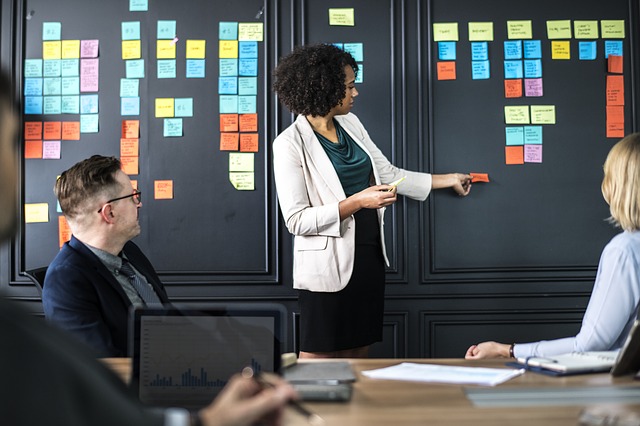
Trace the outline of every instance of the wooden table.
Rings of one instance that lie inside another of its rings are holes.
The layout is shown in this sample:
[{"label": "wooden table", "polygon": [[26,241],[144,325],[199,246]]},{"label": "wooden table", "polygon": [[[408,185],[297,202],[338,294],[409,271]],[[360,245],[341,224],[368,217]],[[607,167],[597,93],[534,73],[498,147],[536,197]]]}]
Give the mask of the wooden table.
[{"label": "wooden table", "polygon": [[[537,426],[577,425],[580,414],[587,407],[583,405],[542,407],[492,408],[475,408],[464,394],[464,388],[476,387],[471,385],[436,384],[380,380],[370,379],[361,375],[360,371],[390,366],[404,361],[437,364],[491,367],[499,368],[504,367],[505,360],[469,361],[461,359],[429,359],[411,360],[389,359],[367,359],[363,360],[350,360],[359,380],[355,383],[352,400],[347,403],[302,403],[310,410],[318,414],[330,425],[457,425],[492,426],[496,425]],[[593,374],[564,377],[552,377],[528,372],[498,386],[512,389],[538,387],[565,388],[591,386],[626,386],[639,385],[630,376],[614,378],[607,374]],[[131,367],[130,360],[126,358],[103,360],[127,382],[130,377]],[[588,407],[594,408],[640,415],[640,401],[635,405]],[[305,419],[290,409],[284,425],[307,425]]]}]

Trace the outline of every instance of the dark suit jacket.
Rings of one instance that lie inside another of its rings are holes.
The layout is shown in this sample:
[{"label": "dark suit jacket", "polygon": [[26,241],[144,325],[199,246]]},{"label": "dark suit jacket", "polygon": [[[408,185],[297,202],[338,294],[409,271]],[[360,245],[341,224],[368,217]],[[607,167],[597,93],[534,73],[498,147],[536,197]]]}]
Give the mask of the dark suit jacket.
[{"label": "dark suit jacket", "polygon": [[[65,244],[49,266],[45,278],[42,299],[46,318],[56,325],[72,333],[93,347],[101,357],[118,357],[127,356],[128,334],[128,320],[131,303],[125,292],[113,275],[93,252],[73,236],[70,241]],[[145,276],[163,303],[169,302],[166,292],[152,265],[134,242],[127,242],[123,250],[130,262]]]}]

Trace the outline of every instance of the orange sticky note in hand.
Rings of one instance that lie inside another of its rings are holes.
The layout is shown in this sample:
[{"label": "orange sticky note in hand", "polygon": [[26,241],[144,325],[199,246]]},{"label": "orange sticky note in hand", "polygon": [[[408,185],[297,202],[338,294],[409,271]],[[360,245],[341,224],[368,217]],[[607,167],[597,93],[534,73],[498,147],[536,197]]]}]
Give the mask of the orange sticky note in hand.
[{"label": "orange sticky note in hand", "polygon": [[456,65],[455,61],[442,61],[437,63],[437,80],[456,80]]},{"label": "orange sticky note in hand", "polygon": [[44,122],[44,140],[61,140],[61,122]]},{"label": "orange sticky note in hand", "polygon": [[517,98],[522,97],[523,92],[522,87],[522,79],[509,79],[505,80],[504,79],[505,98]]},{"label": "orange sticky note in hand", "polygon": [[238,126],[238,114],[220,114],[220,132],[237,132],[239,127]]},{"label": "orange sticky note in hand", "polygon": [[240,114],[239,130],[242,132],[258,132],[258,114]]},{"label": "orange sticky note in hand", "polygon": [[25,141],[25,159],[42,159],[43,153],[43,145],[42,141]]},{"label": "orange sticky note in hand", "polygon": [[42,122],[25,122],[25,126],[24,135],[26,140],[38,140],[42,139]]},{"label": "orange sticky note in hand", "polygon": [[59,246],[61,249],[65,242],[70,241],[72,233],[65,216],[58,216],[59,234]]},{"label": "orange sticky note in hand", "polygon": [[220,142],[220,151],[237,151],[238,149],[239,137],[239,133],[221,133]]},{"label": "orange sticky note in hand", "polygon": [[62,122],[62,140],[80,140],[80,122]]},{"label": "orange sticky note in hand", "polygon": [[615,55],[609,55],[608,58],[608,72],[613,73],[622,74],[623,72],[623,56]]},{"label": "orange sticky note in hand", "polygon": [[256,133],[252,133],[248,134],[240,134],[240,152],[258,152],[259,142],[259,135]]},{"label": "orange sticky note in hand", "polygon": [[468,173],[471,175],[472,179],[472,183],[481,182],[490,182],[488,174],[484,173],[475,173],[471,172],[473,173]]},{"label": "orange sticky note in hand", "polygon": [[122,133],[121,138],[139,138],[139,120],[122,120]]},{"label": "orange sticky note in hand", "polygon": [[154,199],[173,199],[173,180],[155,180],[154,183]]},{"label": "orange sticky note in hand", "polygon": [[121,164],[121,168],[124,173],[128,175],[139,175],[139,157],[120,157]]},{"label": "orange sticky note in hand", "polygon": [[509,165],[520,164],[524,164],[524,146],[506,146],[505,149],[506,164]]}]

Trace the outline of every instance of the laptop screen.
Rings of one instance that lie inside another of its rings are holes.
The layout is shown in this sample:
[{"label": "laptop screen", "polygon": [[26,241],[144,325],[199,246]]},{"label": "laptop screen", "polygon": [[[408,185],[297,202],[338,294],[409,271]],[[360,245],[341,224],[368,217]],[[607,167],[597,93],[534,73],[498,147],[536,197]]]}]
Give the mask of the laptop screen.
[{"label": "laptop screen", "polygon": [[133,365],[132,384],[136,389],[140,400],[146,405],[179,407],[198,409],[208,405],[225,385],[231,376],[240,372],[248,365],[257,371],[278,372],[280,362],[283,308],[272,305],[248,308],[224,307],[218,305],[206,307],[168,307],[138,308],[133,311],[131,352]]}]

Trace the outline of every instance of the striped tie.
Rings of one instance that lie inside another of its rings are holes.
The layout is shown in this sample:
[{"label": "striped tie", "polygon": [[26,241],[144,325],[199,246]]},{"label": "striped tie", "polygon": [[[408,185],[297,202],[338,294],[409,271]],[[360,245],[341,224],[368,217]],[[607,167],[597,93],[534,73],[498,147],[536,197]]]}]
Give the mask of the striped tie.
[{"label": "striped tie", "polygon": [[155,304],[161,304],[160,300],[154,291],[150,284],[142,281],[140,279],[133,269],[130,263],[126,259],[122,259],[122,264],[120,270],[124,275],[128,277],[131,283],[138,293],[146,305]]}]

